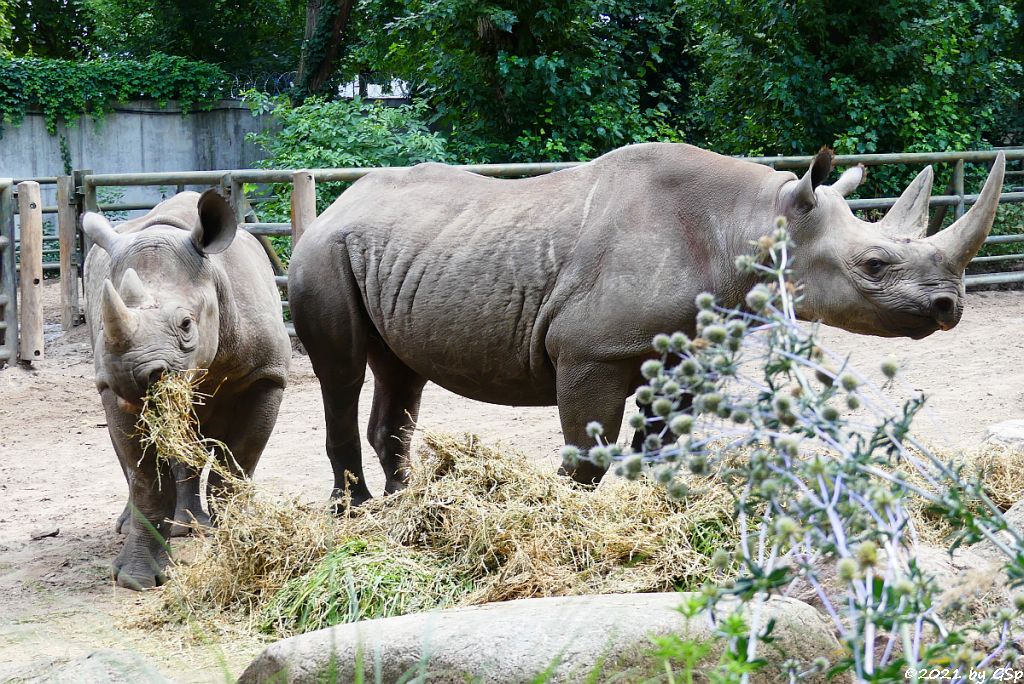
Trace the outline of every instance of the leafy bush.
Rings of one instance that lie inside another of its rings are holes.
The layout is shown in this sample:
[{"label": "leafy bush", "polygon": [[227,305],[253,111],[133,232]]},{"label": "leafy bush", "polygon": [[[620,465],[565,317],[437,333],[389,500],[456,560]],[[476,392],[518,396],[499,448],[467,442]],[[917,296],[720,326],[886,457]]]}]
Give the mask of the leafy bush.
[{"label": "leafy bush", "polygon": [[98,119],[111,110],[113,104],[138,99],[151,99],[163,104],[174,99],[185,109],[207,106],[221,98],[229,78],[218,66],[157,53],[144,60],[109,59],[85,61],[31,58],[0,58],[0,124],[20,124],[29,106],[41,106],[49,133],[55,135],[58,122],[73,124],[82,114],[89,114]]},{"label": "leafy bush", "polygon": [[[250,134],[248,139],[261,147],[268,155],[257,165],[262,168],[294,169],[313,168],[354,168],[388,166],[405,166],[427,161],[448,161],[444,137],[428,129],[426,102],[392,107],[379,102],[311,98],[296,106],[286,99],[252,91],[246,95],[253,113],[272,114],[277,125],[263,134]],[[290,221],[291,184],[274,184],[270,189],[269,200],[258,205],[261,220],[283,222]],[[317,183],[317,214],[322,213],[350,183]],[[275,245],[286,261],[290,255],[290,238],[275,238]]]},{"label": "leafy bush", "polygon": [[[920,566],[915,556],[915,502],[924,501],[930,514],[947,520],[953,532],[949,550],[984,539],[1005,555],[1005,571],[1013,587],[1024,582],[1024,537],[1007,522],[982,485],[936,455],[913,437],[910,425],[925,399],[915,398],[897,409],[842,359],[821,348],[812,332],[796,325],[794,307],[797,292],[787,280],[788,237],[782,228],[761,243],[758,258],[740,257],[737,268],[762,274],[771,284],[759,284],[746,295],[747,313],[718,307],[709,293],[698,296],[697,337],[679,333],[655,336],[653,345],[660,358],[646,361],[641,369],[648,382],[637,390],[638,401],[648,409],[630,418],[631,426],[647,434],[638,454],[602,441],[603,427],[592,423],[588,432],[599,442],[586,457],[631,478],[640,478],[646,469],[676,497],[690,496],[692,476],[710,477],[726,484],[733,498],[741,538],[734,548],[721,547],[711,560],[722,580],[706,585],[703,597],[687,609],[713,608],[722,597],[735,596],[753,612],[747,621],[739,613],[723,632],[732,655],[725,668],[755,668],[773,627],[761,608],[769,595],[787,593],[799,582],[806,583],[829,616],[847,653],[834,670],[853,672],[858,681],[901,681],[907,668],[942,666],[983,669],[1014,663],[1018,651],[1011,647],[1024,596],[991,606],[989,616],[961,615],[939,600],[940,584]],[[891,383],[897,372],[895,362],[886,359],[880,368]],[[578,459],[580,450],[567,446],[565,456]],[[793,664],[794,675],[813,664]]]}]

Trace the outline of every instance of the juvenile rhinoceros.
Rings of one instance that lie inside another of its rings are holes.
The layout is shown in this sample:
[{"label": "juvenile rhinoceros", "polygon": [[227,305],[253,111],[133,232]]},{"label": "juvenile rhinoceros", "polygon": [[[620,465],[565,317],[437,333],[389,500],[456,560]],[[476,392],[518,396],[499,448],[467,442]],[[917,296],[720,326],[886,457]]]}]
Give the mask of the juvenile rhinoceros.
[{"label": "juvenile rhinoceros", "polygon": [[[83,217],[84,231],[95,244],[85,263],[87,315],[94,350],[96,382],[105,409],[110,437],[129,485],[129,501],[119,525],[128,535],[113,568],[118,585],[140,589],[161,583],[167,558],[165,540],[172,534],[172,521],[207,520],[199,504],[199,478],[196,473],[158,461],[150,448],[143,453],[136,427],[140,405],[147,390],[164,372],[191,369],[209,370],[199,391],[212,395],[197,411],[203,436],[223,441],[244,473],[251,474],[273,428],[286,381],[291,348],[281,315],[280,300],[268,258],[258,240],[238,228],[230,206],[213,190],[203,193],[183,192],[161,203],[143,217],[120,224],[115,230],[102,215],[90,213]],[[222,479],[211,473],[209,487],[222,485]]]},{"label": "juvenile rhinoceros", "polygon": [[[362,477],[356,405],[368,360],[376,382],[368,436],[384,467],[387,492],[398,490],[423,387],[427,380],[474,400],[507,405],[557,405],[566,443],[589,444],[585,426],[599,420],[615,441],[627,398],[641,381],[639,370],[656,332],[695,331],[695,295],[709,290],[727,307],[739,305],[753,281],[737,272],[733,261],[785,214],[794,242],[792,272],[806,286],[798,315],[859,333],[920,338],[958,324],[963,306],[962,272],[991,229],[1003,177],[1004,159],[999,155],[977,204],[950,228],[925,239],[932,170],[923,170],[879,224],[857,219],[842,198],[863,179],[863,167],[850,169],[832,186],[823,185],[833,167],[831,152],[819,153],[803,177],[680,144],[643,144],[619,149],[585,164],[545,176],[515,180],[496,180],[438,164],[376,171],[359,180],[310,226],[291,261],[289,295],[295,326],[321,384],[327,420],[327,451],[334,470],[336,494],[344,488],[346,471],[360,479],[350,490],[355,504],[370,497]],[[595,483],[604,471],[585,461],[562,469],[580,482]]]}]

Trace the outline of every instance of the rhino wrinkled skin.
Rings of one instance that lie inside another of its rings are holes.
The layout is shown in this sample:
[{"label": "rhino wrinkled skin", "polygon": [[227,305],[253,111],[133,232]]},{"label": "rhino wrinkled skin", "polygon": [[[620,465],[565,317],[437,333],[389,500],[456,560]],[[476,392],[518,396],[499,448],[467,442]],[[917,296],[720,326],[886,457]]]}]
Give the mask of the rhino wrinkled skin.
[{"label": "rhino wrinkled skin", "polygon": [[[110,437],[129,485],[129,500],[117,528],[128,535],[113,568],[118,585],[139,589],[161,584],[167,559],[165,540],[189,521],[209,522],[200,505],[199,475],[180,465],[158,464],[151,448],[143,453],[136,425],[140,405],[148,387],[166,372],[200,368],[209,371],[198,391],[211,395],[196,411],[203,436],[223,442],[231,452],[232,465],[251,475],[273,428],[286,382],[291,348],[281,315],[280,297],[266,253],[254,237],[238,229],[232,212],[226,201],[212,190],[203,194],[183,192],[161,203],[143,217],[119,224],[116,230],[99,214],[85,214],[82,227],[94,244],[85,263],[86,310],[95,359],[96,383],[105,409]],[[222,478],[211,472],[207,491],[224,485]]]},{"label": "rhino wrinkled skin", "polygon": [[[958,324],[963,306],[962,272],[990,231],[1002,183],[1004,160],[999,154],[978,203],[951,228],[924,239],[933,173],[926,167],[879,224],[860,221],[842,198],[863,180],[864,167],[849,168],[833,186],[823,184],[832,169],[832,152],[821,151],[803,177],[684,145],[652,143],[621,148],[583,165],[536,178],[499,180],[436,164],[372,172],[352,186],[310,226],[292,256],[288,295],[298,337],[306,347],[322,387],[327,424],[327,451],[335,474],[335,497],[346,488],[346,471],[359,480],[350,486],[354,504],[369,498],[361,467],[356,405],[368,362],[376,382],[368,435],[385,471],[387,493],[401,488],[412,428],[426,380],[474,400],[507,405],[557,405],[566,443],[587,446],[586,423],[600,420],[610,442],[616,439],[626,400],[641,380],[639,370],[656,332],[695,331],[695,295],[710,290],[726,307],[739,306],[754,280],[737,272],[733,261],[751,250],[751,242],[772,230],[776,216],[786,215],[794,245],[792,271],[805,290],[798,315],[859,333],[920,338]],[[597,483],[604,470],[585,461],[562,469],[582,483]]]}]

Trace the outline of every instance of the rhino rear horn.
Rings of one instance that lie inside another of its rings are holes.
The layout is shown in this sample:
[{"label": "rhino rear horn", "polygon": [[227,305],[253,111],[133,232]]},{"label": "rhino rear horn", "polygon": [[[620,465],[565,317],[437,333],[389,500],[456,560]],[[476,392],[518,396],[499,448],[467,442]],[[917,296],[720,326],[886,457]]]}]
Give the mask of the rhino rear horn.
[{"label": "rhino rear horn", "polygon": [[929,203],[934,175],[932,167],[929,165],[922,170],[914,180],[904,191],[895,203],[886,214],[880,223],[884,231],[891,236],[917,239],[926,236],[929,214]]},{"label": "rhino rear horn", "polygon": [[113,350],[124,350],[130,345],[132,337],[138,326],[138,314],[127,307],[109,279],[104,279],[101,303],[101,317],[106,345]]},{"label": "rhino rear horn", "polygon": [[237,223],[234,212],[228,202],[213,188],[204,192],[199,199],[198,207],[199,219],[194,228],[191,236],[193,244],[201,254],[214,254],[222,252],[228,248],[234,239],[237,229]]},{"label": "rhino rear horn", "polygon": [[1005,169],[1005,154],[999,152],[977,202],[968,212],[949,227],[927,239],[942,251],[963,271],[985,241],[993,224],[1002,188]]},{"label": "rhino rear horn", "polygon": [[123,238],[113,227],[109,221],[103,216],[93,212],[86,212],[82,219],[82,228],[87,237],[96,245],[101,248],[109,254],[112,253],[117,243]]},{"label": "rhino rear horn", "polygon": [[149,295],[136,271],[129,267],[125,272],[122,278],[119,292],[125,304],[129,307],[140,307],[151,303],[152,299]]}]

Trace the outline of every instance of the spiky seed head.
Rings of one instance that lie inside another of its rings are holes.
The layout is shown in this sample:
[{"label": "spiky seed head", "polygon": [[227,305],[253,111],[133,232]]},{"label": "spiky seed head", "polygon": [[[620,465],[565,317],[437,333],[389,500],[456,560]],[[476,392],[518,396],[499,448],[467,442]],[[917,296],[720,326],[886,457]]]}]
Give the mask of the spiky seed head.
[{"label": "spiky seed head", "polygon": [[742,338],[747,330],[747,326],[745,322],[741,320],[734,320],[729,322],[727,326],[730,337],[737,338]]},{"label": "spiky seed head", "polygon": [[715,412],[718,408],[722,400],[722,395],[716,392],[709,392],[698,397],[699,407],[706,412]]},{"label": "spiky seed head", "polygon": [[896,581],[893,586],[893,589],[896,594],[906,596],[912,594],[914,590],[914,583],[909,579],[904,577]]},{"label": "spiky seed head", "polygon": [[719,321],[719,316],[711,310],[701,310],[697,316],[697,322],[699,327],[702,328],[715,323]]},{"label": "spiky seed head", "polygon": [[696,296],[695,301],[698,308],[703,310],[710,309],[714,306],[715,300],[714,296],[708,292],[702,292]]},{"label": "spiky seed head", "polygon": [[794,518],[787,516],[782,516],[776,520],[775,525],[776,534],[780,537],[784,538],[790,538],[797,535],[800,531],[800,525]]},{"label": "spiky seed head", "polygon": [[608,468],[611,464],[611,454],[609,448],[602,446],[597,446],[590,449],[588,453],[589,459],[597,465],[603,468]]},{"label": "spiky seed head", "polygon": [[669,336],[664,334],[658,334],[653,338],[652,343],[653,348],[660,353],[665,353],[669,351],[671,344]]},{"label": "spiky seed head", "polygon": [[671,498],[677,500],[685,499],[690,494],[690,488],[683,480],[674,480],[668,487],[668,493]]},{"label": "spiky seed head", "polygon": [[858,575],[858,564],[853,558],[845,557],[838,561],[836,571],[840,580],[847,583],[853,581]]},{"label": "spiky seed head", "polygon": [[635,479],[641,474],[643,463],[642,458],[638,455],[634,455],[627,458],[623,463],[626,478]]},{"label": "spiky seed head", "polygon": [[731,562],[731,557],[728,551],[721,548],[717,548],[712,555],[711,562],[712,567],[720,571],[724,571],[728,569]]},{"label": "spiky seed head", "polygon": [[684,352],[689,350],[690,340],[688,336],[681,332],[676,332],[671,335],[670,340],[670,350],[677,352]]},{"label": "spiky seed head", "polygon": [[848,396],[846,401],[847,405],[851,410],[855,410],[859,408],[861,404],[859,399],[854,395]]},{"label": "spiky seed head", "polygon": [[745,299],[747,306],[754,312],[762,312],[771,300],[771,293],[765,285],[758,284],[748,292]]},{"label": "spiky seed head", "polygon": [[749,255],[740,255],[735,260],[735,267],[740,273],[747,274],[753,273],[755,270],[755,260]]},{"label": "spiky seed head", "polygon": [[771,498],[778,494],[780,490],[780,486],[778,481],[774,479],[767,479],[762,481],[760,487],[762,495],[768,498]]},{"label": "spiky seed head", "polygon": [[1014,606],[1018,612],[1024,613],[1024,593],[1015,593],[1012,598]]},{"label": "spiky seed head", "polygon": [[576,447],[572,445],[565,445],[561,451],[561,457],[563,462],[572,465],[577,465],[581,457],[581,451]]},{"label": "spiky seed head", "polygon": [[652,435],[647,435],[644,441],[644,448],[648,451],[656,451],[662,448],[663,442],[660,436],[656,434],[650,434]]},{"label": "spiky seed head", "polygon": [[774,223],[776,230],[783,230],[787,228],[788,224],[787,218],[783,215],[780,215],[775,218]]},{"label": "spiky seed head", "polygon": [[644,428],[646,424],[646,417],[641,413],[633,413],[629,418],[628,424],[631,428],[635,430],[639,430]]},{"label": "spiky seed head", "polygon": [[668,381],[663,384],[662,390],[666,395],[674,397],[674,396],[678,395],[681,389],[680,385],[674,381]]},{"label": "spiky seed head", "polygon": [[723,419],[727,419],[731,416],[733,408],[727,403],[721,403],[716,412],[718,417]]},{"label": "spiky seed head", "polygon": [[690,471],[695,475],[702,475],[706,473],[708,464],[706,456],[702,454],[695,454],[691,459],[688,465]]},{"label": "spiky seed head", "polygon": [[878,562],[878,547],[873,541],[867,540],[857,545],[854,549],[855,557],[862,568],[874,567]]},{"label": "spiky seed head", "polygon": [[636,392],[636,401],[642,405],[649,405],[654,399],[654,390],[649,386],[645,385],[638,388]]},{"label": "spiky seed head", "polygon": [[698,372],[698,364],[692,359],[686,359],[679,364],[679,370],[682,375],[686,377],[692,377]]},{"label": "spiky seed head", "polygon": [[641,372],[645,378],[650,379],[654,378],[659,375],[663,369],[663,363],[659,360],[653,359],[649,359],[642,364],[641,368]]},{"label": "spiky seed head", "polygon": [[704,328],[702,336],[710,342],[714,344],[722,344],[727,338],[728,334],[726,328],[720,325],[710,325]]},{"label": "spiky seed head", "polygon": [[666,417],[673,411],[674,407],[673,402],[665,397],[662,397],[655,400],[652,405],[653,412],[658,416],[662,418]]},{"label": "spiky seed head", "polygon": [[894,356],[887,356],[882,362],[881,369],[886,378],[893,379],[898,372],[898,364]]},{"label": "spiky seed head", "polygon": [[588,436],[592,439],[596,439],[600,436],[604,434],[604,429],[600,422],[593,421],[586,424],[586,431]]},{"label": "spiky seed head", "polygon": [[732,413],[732,420],[737,424],[745,424],[749,420],[750,416],[749,412],[744,408],[735,409]]},{"label": "spiky seed head", "polygon": [[671,467],[660,467],[656,472],[655,478],[660,484],[665,485],[671,482],[675,474],[675,469]]},{"label": "spiky seed head", "polygon": [[823,419],[829,422],[835,422],[839,417],[839,411],[834,407],[830,405],[827,405],[822,408],[822,415]]},{"label": "spiky seed head", "polygon": [[792,402],[789,397],[780,394],[775,397],[774,402],[774,407],[777,412],[781,413],[789,411],[792,407]]},{"label": "spiky seed head", "polygon": [[688,414],[679,414],[673,418],[669,424],[669,427],[672,432],[677,435],[683,435],[688,434],[693,430],[694,420],[692,416]]},{"label": "spiky seed head", "polygon": [[846,391],[850,392],[855,391],[859,384],[858,380],[850,373],[846,372],[840,378],[840,382],[842,386]]}]

